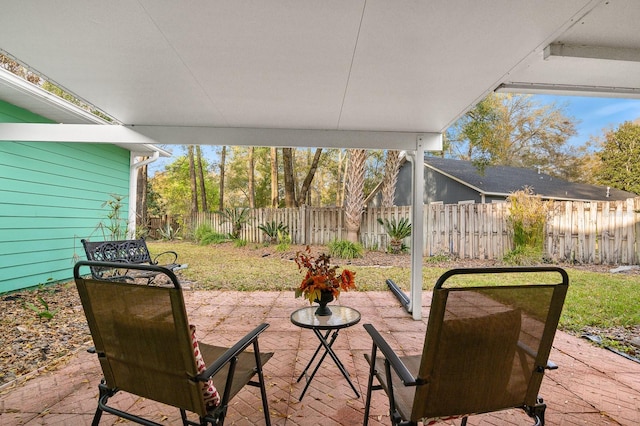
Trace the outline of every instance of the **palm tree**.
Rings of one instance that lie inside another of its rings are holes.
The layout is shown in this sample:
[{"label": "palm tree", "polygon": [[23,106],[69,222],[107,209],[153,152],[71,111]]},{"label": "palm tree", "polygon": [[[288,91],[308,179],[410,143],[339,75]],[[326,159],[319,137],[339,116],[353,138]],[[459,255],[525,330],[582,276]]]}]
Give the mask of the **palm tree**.
[{"label": "palm tree", "polygon": [[364,183],[366,152],[362,149],[351,149],[349,152],[349,168],[350,172],[348,176],[346,188],[345,211],[345,220],[347,232],[346,239],[351,242],[358,243],[358,237],[364,205]]}]

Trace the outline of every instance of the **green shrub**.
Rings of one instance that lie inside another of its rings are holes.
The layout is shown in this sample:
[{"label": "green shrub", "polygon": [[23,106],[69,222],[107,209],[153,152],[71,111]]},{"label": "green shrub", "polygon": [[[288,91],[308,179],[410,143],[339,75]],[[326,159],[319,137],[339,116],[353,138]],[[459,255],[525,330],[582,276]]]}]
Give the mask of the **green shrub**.
[{"label": "green shrub", "polygon": [[280,236],[288,236],[289,231],[287,226],[280,222],[276,224],[275,220],[257,226],[261,230],[266,234],[268,243],[278,243]]},{"label": "green shrub", "polygon": [[408,247],[403,242],[404,238],[410,236],[412,228],[408,218],[402,218],[397,222],[394,216],[390,220],[379,218],[377,220],[384,228],[387,233],[390,237],[390,242],[389,246],[391,253],[397,254],[408,251]]},{"label": "green shrub", "polygon": [[504,260],[507,263],[521,265],[532,265],[541,262],[543,257],[544,229],[548,214],[548,209],[547,204],[542,201],[541,197],[534,195],[533,190],[529,187],[525,187],[523,190],[512,193],[507,199],[510,204],[509,215],[507,218],[507,222],[513,237],[514,249],[505,255]]},{"label": "green shrub", "polygon": [[234,242],[234,246],[238,248],[243,247],[245,247],[247,244],[247,240],[238,238],[233,240]]},{"label": "green shrub", "polygon": [[364,250],[363,246],[359,243],[354,243],[349,241],[343,240],[334,240],[328,244],[329,255],[335,257],[345,259],[362,258]]},{"label": "green shrub", "polygon": [[278,251],[284,252],[288,250],[289,250],[290,245],[292,240],[290,235],[287,233],[278,233],[278,243],[276,247],[277,252]]},{"label": "green shrub", "polygon": [[227,241],[230,239],[224,235],[213,230],[213,228],[208,224],[202,224],[197,227],[194,233],[194,240],[201,245],[219,244]]},{"label": "green shrub", "polygon": [[250,214],[251,210],[247,208],[234,208],[228,207],[221,211],[217,212],[222,218],[224,223],[230,223],[232,227],[231,238],[234,239],[238,239],[245,224],[251,221]]},{"label": "green shrub", "polygon": [[201,224],[195,229],[194,234],[194,238],[196,242],[199,242],[207,235],[214,232],[213,228],[208,224]]}]

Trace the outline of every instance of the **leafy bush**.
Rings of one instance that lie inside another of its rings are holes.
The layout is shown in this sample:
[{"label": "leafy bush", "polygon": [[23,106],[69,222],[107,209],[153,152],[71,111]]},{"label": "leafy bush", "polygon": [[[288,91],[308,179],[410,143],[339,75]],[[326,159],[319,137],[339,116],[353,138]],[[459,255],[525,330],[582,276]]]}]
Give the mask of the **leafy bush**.
[{"label": "leafy bush", "polygon": [[268,238],[268,243],[277,243],[280,236],[288,236],[289,231],[287,226],[280,222],[276,224],[275,219],[273,221],[258,225],[258,229],[262,230]]},{"label": "leafy bush", "polygon": [[349,241],[343,240],[334,240],[328,244],[329,255],[335,257],[346,259],[360,258],[363,257],[364,247],[359,243],[354,243]]},{"label": "leafy bush", "polygon": [[507,199],[510,204],[509,215],[507,218],[507,223],[511,230],[513,237],[514,248],[511,252],[506,254],[503,260],[507,263],[521,265],[530,265],[538,263],[542,260],[543,255],[544,229],[548,214],[548,209],[547,204],[542,201],[541,197],[534,195],[533,190],[529,187],[525,187],[523,190],[512,193]]},{"label": "leafy bush", "polygon": [[239,239],[243,226],[251,220],[250,215],[250,209],[246,208],[226,208],[222,211],[216,212],[223,217],[223,223],[231,223],[232,229],[230,235],[232,239]]},{"label": "leafy bush", "polygon": [[411,235],[412,227],[408,218],[402,218],[397,222],[394,216],[390,220],[379,218],[377,220],[384,228],[390,238],[390,243],[389,245],[391,253],[398,254],[407,251],[408,247],[403,243],[403,239]]},{"label": "leafy bush", "polygon": [[180,228],[174,229],[169,222],[164,227],[160,228],[158,228],[158,231],[161,237],[161,239],[170,241],[176,239],[180,238],[179,237]]},{"label": "leafy bush", "polygon": [[244,247],[247,245],[247,241],[244,239],[237,238],[235,239],[234,240],[234,246],[238,248],[243,247]]},{"label": "leafy bush", "polygon": [[194,237],[197,242],[201,245],[218,244],[228,241],[228,238],[224,235],[213,230],[211,226],[207,224],[202,224],[197,227],[194,233]]},{"label": "leafy bush", "polygon": [[291,244],[291,237],[288,233],[284,234],[283,233],[279,233],[277,239],[278,237],[278,244],[276,247],[276,251],[286,252],[289,248]]}]

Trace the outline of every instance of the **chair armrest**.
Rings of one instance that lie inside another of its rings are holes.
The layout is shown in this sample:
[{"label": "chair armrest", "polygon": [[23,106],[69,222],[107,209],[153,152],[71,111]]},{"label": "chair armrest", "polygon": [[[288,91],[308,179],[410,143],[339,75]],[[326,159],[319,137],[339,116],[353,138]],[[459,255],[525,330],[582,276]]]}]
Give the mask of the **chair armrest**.
[{"label": "chair armrest", "polygon": [[[364,324],[363,326],[371,337],[375,346],[377,346],[399,377],[402,383],[406,386],[415,386],[420,384],[407,368],[404,364],[372,324]],[[374,363],[376,359],[372,359],[371,362]]]},{"label": "chair armrest", "polygon": [[153,264],[158,264],[158,258],[164,255],[171,255],[173,256],[173,260],[169,262],[165,262],[168,264],[176,263],[177,261],[178,254],[174,251],[166,251],[156,255],[153,259]]},{"label": "chair armrest", "polygon": [[194,378],[198,381],[206,381],[224,367],[226,364],[252,344],[265,329],[269,327],[269,324],[263,323],[250,332],[229,349],[216,360],[202,373]]}]

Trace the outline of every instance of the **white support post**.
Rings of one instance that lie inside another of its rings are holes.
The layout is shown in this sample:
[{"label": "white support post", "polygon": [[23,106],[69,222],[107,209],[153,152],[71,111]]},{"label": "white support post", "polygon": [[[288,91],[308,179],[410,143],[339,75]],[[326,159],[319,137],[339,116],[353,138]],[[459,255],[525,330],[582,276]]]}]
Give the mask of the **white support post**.
[{"label": "white support post", "polygon": [[413,164],[412,183],[412,212],[411,275],[410,300],[408,309],[411,313],[414,320],[422,320],[422,295],[423,275],[422,271],[424,238],[424,195],[425,191],[424,168],[424,154],[426,150],[434,151],[438,151],[442,150],[442,134],[431,133],[418,136],[416,143],[416,147]]},{"label": "white support post", "polygon": [[412,225],[411,262],[412,266],[411,271],[410,301],[408,309],[411,313],[414,320],[420,320],[422,315],[421,303],[422,293],[422,265],[423,227],[424,199],[424,144],[423,137],[418,137],[414,158],[412,170]]}]

